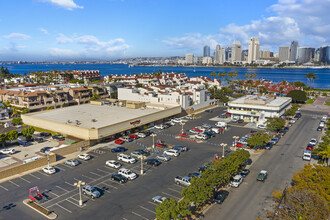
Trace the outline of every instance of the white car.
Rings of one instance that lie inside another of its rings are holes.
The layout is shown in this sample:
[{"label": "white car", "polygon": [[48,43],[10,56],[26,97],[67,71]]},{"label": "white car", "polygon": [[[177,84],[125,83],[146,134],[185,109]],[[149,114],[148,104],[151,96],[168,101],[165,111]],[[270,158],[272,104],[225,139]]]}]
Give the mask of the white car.
[{"label": "white car", "polygon": [[127,179],[132,180],[133,180],[137,178],[137,174],[128,169],[122,168],[118,171],[118,174],[120,174],[127,178]]},{"label": "white car", "polygon": [[177,123],[182,123],[183,122],[182,119],[178,118],[175,118],[171,120],[172,122]]},{"label": "white car", "polygon": [[292,124],[296,123],[296,120],[295,119],[291,119],[290,122]]},{"label": "white car", "polygon": [[158,125],[153,126],[158,129],[162,129],[160,130],[167,128],[162,124]]},{"label": "white car", "polygon": [[266,126],[260,124],[259,126],[258,124],[258,128],[261,129],[266,129]]},{"label": "white car", "polygon": [[230,183],[231,188],[232,187],[237,187],[235,188],[240,187],[238,186],[242,183],[243,179],[241,175],[236,175]]},{"label": "white car", "polygon": [[325,116],[322,116],[322,121],[326,121],[327,119],[327,115],[323,115]]},{"label": "white car", "polygon": [[141,132],[136,135],[140,138],[145,138],[146,136],[146,134],[145,134]]},{"label": "white car", "polygon": [[325,127],[325,123],[324,122],[320,122],[320,125],[319,126],[323,128]]},{"label": "white car", "polygon": [[119,154],[117,157],[118,161],[122,161],[127,163],[131,163],[132,164],[136,162],[136,159],[132,158],[130,155],[123,154]]},{"label": "white car", "polygon": [[314,146],[317,144],[317,140],[314,138],[312,138],[309,143],[310,144]]},{"label": "white car", "polygon": [[175,156],[176,157],[180,155],[180,154],[177,150],[171,149],[164,151],[164,154],[170,156]]},{"label": "white car", "polygon": [[220,129],[218,128],[211,128],[211,131],[217,134],[221,133],[220,132]]},{"label": "white car", "polygon": [[120,163],[114,160],[108,160],[107,162],[106,160],[106,165],[113,168],[117,168],[116,169],[122,166]]},{"label": "white car", "polygon": [[165,201],[166,200],[168,200],[168,198],[160,196],[156,196],[152,198],[152,201],[156,203],[161,203]]},{"label": "white car", "polygon": [[167,162],[168,161],[171,159],[169,156],[162,154],[164,155],[158,155],[156,158],[159,160]]},{"label": "white car", "polygon": [[47,174],[52,174],[56,173],[56,171],[54,167],[51,166],[47,167],[49,166],[45,167],[42,169],[44,173],[45,172]]},{"label": "white car", "polygon": [[0,151],[0,153],[5,154],[14,154],[15,153],[15,149],[4,149]]},{"label": "white car", "polygon": [[65,163],[66,164],[70,166],[75,166],[79,165],[79,161],[75,159],[68,159],[70,160],[66,160]]},{"label": "white car", "polygon": [[199,134],[195,135],[196,140],[197,139],[206,140],[208,139],[208,136],[204,134]]},{"label": "white car", "polygon": [[91,157],[89,154],[81,154],[77,156],[79,157],[78,158],[86,161],[92,158]]}]

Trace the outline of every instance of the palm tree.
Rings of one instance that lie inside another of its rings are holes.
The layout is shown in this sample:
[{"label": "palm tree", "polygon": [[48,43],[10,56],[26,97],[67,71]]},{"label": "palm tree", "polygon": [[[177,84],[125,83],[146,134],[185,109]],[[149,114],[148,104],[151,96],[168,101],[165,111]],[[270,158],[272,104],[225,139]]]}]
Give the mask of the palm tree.
[{"label": "palm tree", "polygon": [[246,80],[247,79],[249,78],[249,74],[247,72],[245,75]]},{"label": "palm tree", "polygon": [[209,74],[214,78],[216,76],[216,72],[214,71]]},{"label": "palm tree", "polygon": [[257,77],[257,74],[255,73],[253,73],[252,77],[255,78]]},{"label": "palm tree", "polygon": [[281,86],[279,88],[280,94],[282,97],[282,92],[284,88]]},{"label": "palm tree", "polygon": [[324,158],[327,162],[327,166],[329,166],[330,151],[330,146],[328,145],[324,150],[319,152],[319,155],[323,156],[322,157],[323,160]]},{"label": "palm tree", "polygon": [[309,83],[310,87],[314,87],[314,80],[317,79],[318,79],[318,78],[315,73],[308,73],[305,75],[305,79],[306,77],[308,81],[307,84]]},{"label": "palm tree", "polygon": [[233,75],[235,78],[239,75],[238,74],[237,72],[234,72]]}]

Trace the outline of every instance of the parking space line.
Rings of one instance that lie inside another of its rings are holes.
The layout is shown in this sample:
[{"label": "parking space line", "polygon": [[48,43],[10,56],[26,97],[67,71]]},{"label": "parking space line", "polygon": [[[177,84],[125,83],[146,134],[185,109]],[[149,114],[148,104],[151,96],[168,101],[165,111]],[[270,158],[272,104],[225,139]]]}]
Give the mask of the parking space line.
[{"label": "parking space line", "polygon": [[74,185],[65,181],[65,183],[71,186],[72,186]]},{"label": "parking space line", "polygon": [[37,179],[41,179],[40,178],[32,174],[28,174]]},{"label": "parking space line", "polygon": [[[66,171],[64,170],[67,170],[61,167],[55,166],[53,166],[56,168],[60,170]],[[60,165],[59,163],[58,165]]]},{"label": "parking space line", "polygon": [[56,187],[63,190],[67,192],[69,192],[69,191],[59,186],[54,186]]},{"label": "parking space line", "polygon": [[150,212],[154,214],[155,214],[157,213],[149,209],[142,206],[138,206],[141,208]]},{"label": "parking space line", "polygon": [[118,188],[108,184],[104,182],[101,183],[107,186],[111,187],[115,189],[119,189]]},{"label": "parking space line", "polygon": [[[82,207],[86,205],[84,203],[83,206],[80,206],[73,202],[68,199],[64,200],[67,201],[71,203],[80,208],[84,208]],[[71,196],[70,198],[72,199]],[[78,201],[77,200],[77,202],[78,202]]]},{"label": "parking space line", "polygon": [[73,213],[71,211],[65,208],[57,203],[56,204],[56,205],[70,213]]},{"label": "parking space line", "polygon": [[133,214],[146,220],[150,220],[147,218],[146,218],[139,214],[132,211]]},{"label": "parking space line", "polygon": [[32,183],[31,182],[27,180],[22,177],[18,177],[28,183]]},{"label": "parking space line", "polygon": [[123,217],[123,220],[129,220],[127,219]]},{"label": "parking space line", "polygon": [[170,188],[168,188],[170,190],[178,193],[182,193],[180,191]]},{"label": "parking space line", "polygon": [[10,180],[7,182],[9,182],[18,187],[21,187],[19,185],[15,183]]},{"label": "parking space line", "polygon": [[96,169],[101,172],[107,173],[109,173],[100,169]]},{"label": "parking space line", "polygon": [[94,199],[89,196],[88,196],[84,194],[82,194],[82,196],[87,198],[88,199],[93,200],[91,201],[96,201]]},{"label": "parking space line", "polygon": [[162,193],[164,194],[168,196],[169,196],[173,197],[177,199],[182,199],[180,198],[167,193],[163,192]]},{"label": "parking space line", "polygon": [[80,202],[78,200],[73,198],[73,196],[70,196],[72,197],[68,197],[77,202]]},{"label": "parking space line", "polygon": [[0,187],[7,191],[9,191],[9,190],[1,185],[0,186]]},{"label": "parking space line", "polygon": [[56,196],[57,197],[58,197],[60,196],[52,192],[48,192]]},{"label": "parking space line", "polygon": [[64,163],[60,164],[57,165],[62,165],[69,168],[73,168],[73,166],[68,165]]},{"label": "parking space line", "polygon": [[102,175],[97,174],[93,172],[88,172],[90,173],[97,176],[102,177]]},{"label": "parking space line", "polygon": [[39,173],[45,176],[50,176],[40,171],[36,171]]},{"label": "parking space line", "polygon": [[94,179],[84,175],[82,175],[82,176],[91,180],[95,180]]},{"label": "parking space line", "polygon": [[118,169],[111,167],[107,166],[103,166],[108,169],[116,170]]},{"label": "parking space line", "polygon": [[149,201],[148,202],[148,203],[153,205],[157,207],[158,205],[156,203]]}]

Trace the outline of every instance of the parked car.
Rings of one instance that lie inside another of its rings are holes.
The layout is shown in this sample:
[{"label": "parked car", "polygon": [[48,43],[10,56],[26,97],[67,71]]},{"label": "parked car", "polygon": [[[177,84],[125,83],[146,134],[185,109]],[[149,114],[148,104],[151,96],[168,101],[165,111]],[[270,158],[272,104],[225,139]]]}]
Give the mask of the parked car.
[{"label": "parked car", "polygon": [[129,180],[133,180],[137,178],[137,174],[128,169],[122,168],[120,170],[119,168],[118,174],[120,174],[127,178]]},{"label": "parked car", "polygon": [[201,173],[207,170],[208,166],[201,166],[200,168],[199,166],[198,172],[202,172]]},{"label": "parked car", "polygon": [[161,129],[161,130],[166,128],[164,124],[161,124],[153,126],[157,129]]},{"label": "parked car", "polygon": [[46,137],[51,136],[51,133],[47,132],[41,132],[40,135],[42,137]]},{"label": "parked car", "polygon": [[168,161],[172,159],[168,156],[164,154],[162,155],[158,155],[156,158],[159,160],[167,162]]},{"label": "parked car", "polygon": [[270,142],[268,143],[263,147],[267,150],[270,150],[272,148],[273,144]]},{"label": "parked car", "polygon": [[105,164],[110,167],[118,169],[119,168],[122,166],[120,163],[114,160],[107,160]]},{"label": "parked car", "polygon": [[112,151],[110,152],[114,153],[119,152],[123,152],[127,151],[127,148],[123,147],[117,147],[110,150]]},{"label": "parked car", "polygon": [[168,198],[161,196],[156,196],[152,198],[152,201],[156,203],[161,203],[165,201],[166,200],[168,200]]},{"label": "parked car", "polygon": [[210,130],[206,131],[202,134],[206,134],[209,138],[214,137],[215,137],[215,133]]},{"label": "parked car", "polygon": [[274,145],[278,143],[279,139],[277,137],[273,137],[270,142],[271,143]]},{"label": "parked car", "polygon": [[99,192],[96,188],[89,185],[84,185],[82,188],[82,193],[85,195],[87,195],[94,199],[95,198],[97,198],[101,196],[100,190]]},{"label": "parked car", "polygon": [[44,147],[40,149],[40,151],[41,153],[45,153],[49,152],[52,147]]},{"label": "parked car", "polygon": [[52,174],[56,173],[56,172],[55,168],[51,166],[46,166],[48,167],[45,167],[42,169],[44,173],[45,172],[47,174]]},{"label": "parked car", "polygon": [[144,156],[150,156],[150,151],[149,151],[142,149],[137,149],[139,150],[135,150],[140,153]]},{"label": "parked car", "polygon": [[145,134],[147,135],[145,136],[150,136],[153,132],[151,130],[148,130],[143,132]]},{"label": "parked car", "polygon": [[214,112],[213,111],[209,109],[207,110],[205,110],[205,112],[210,113]]},{"label": "parked car", "polygon": [[92,158],[91,157],[89,154],[81,154],[77,156],[79,157],[78,158],[86,161]]},{"label": "parked car", "polygon": [[312,138],[309,143],[310,144],[314,146],[317,144],[317,140],[314,138]]},{"label": "parked car", "polygon": [[176,123],[172,121],[167,121],[169,122],[164,123],[169,126],[173,126],[177,124]]},{"label": "parked car", "polygon": [[224,113],[219,116],[217,117],[222,118],[228,118],[230,116],[228,114]]},{"label": "parked car", "polygon": [[316,130],[318,131],[322,131],[323,129],[323,127],[319,126],[318,126]]},{"label": "parked car", "polygon": [[130,137],[128,136],[126,136],[121,138],[122,140],[122,141],[126,142],[130,142],[134,140]]},{"label": "parked car", "polygon": [[259,126],[258,124],[258,128],[261,129],[266,129],[266,126],[260,124]]},{"label": "parked car", "polygon": [[240,119],[236,122],[240,123],[244,123],[244,120],[242,119]]},{"label": "parked car", "polygon": [[207,129],[211,129],[213,127],[211,125],[207,123],[203,123],[202,126],[202,127]]},{"label": "parked car", "polygon": [[0,153],[5,154],[14,154],[16,152],[15,149],[11,148],[12,149],[6,149],[0,150]]},{"label": "parked car", "polygon": [[216,203],[220,204],[224,202],[224,200],[228,197],[229,193],[229,192],[225,190],[221,190],[215,194],[213,198],[213,202]]},{"label": "parked car", "polygon": [[35,142],[40,143],[45,142],[45,140],[43,138],[37,137],[35,138],[34,139]]},{"label": "parked car", "polygon": [[178,118],[173,118],[175,119],[170,120],[176,123],[182,123],[182,119]]},{"label": "parked car", "polygon": [[240,174],[244,179],[250,172],[250,170],[248,169],[243,169]]},{"label": "parked car", "polygon": [[51,137],[53,138],[51,139],[59,140],[60,141],[64,141],[65,139],[65,137],[61,135],[55,135]]},{"label": "parked car", "polygon": [[143,157],[142,153],[141,153],[137,151],[134,151],[129,154],[134,158],[142,158]]},{"label": "parked car", "polygon": [[120,174],[112,174],[111,176],[111,180],[114,181],[116,181],[120,183],[126,183],[128,179],[124,176]]},{"label": "parked car", "polygon": [[67,165],[71,166],[75,166],[79,165],[79,161],[75,159],[68,159],[70,160],[66,160],[65,163]]},{"label": "parked car", "polygon": [[232,187],[237,187],[235,188],[240,187],[238,186],[242,183],[243,179],[241,175],[236,175],[230,183],[231,188]]},{"label": "parked car", "polygon": [[182,177],[180,176],[176,176],[174,180],[175,183],[179,185],[186,186],[186,187],[190,186],[191,182],[190,183],[191,179],[191,178],[186,176]]},{"label": "parked car", "polygon": [[264,182],[266,179],[268,174],[267,171],[263,170],[261,170],[257,177],[257,181],[261,181]]},{"label": "parked car", "polygon": [[310,144],[308,144],[306,148],[306,150],[308,150],[312,151],[314,147],[314,145]]},{"label": "parked car", "polygon": [[188,147],[184,146],[174,146],[172,149],[176,150],[180,152],[185,152],[189,150]]},{"label": "parked car", "polygon": [[116,144],[120,144],[120,145],[124,143],[125,142],[121,139],[116,139],[115,142]]},{"label": "parked car", "polygon": [[132,158],[130,155],[123,154],[119,154],[117,157],[118,161],[122,161],[127,163],[131,163],[132,164],[136,162],[136,159]]},{"label": "parked car", "polygon": [[205,134],[199,134],[195,135],[195,137],[196,139],[207,140],[209,137]]},{"label": "parked car", "polygon": [[211,131],[215,133],[216,134],[220,134],[220,128],[211,128]]},{"label": "parked car", "polygon": [[164,154],[169,156],[173,156],[176,157],[180,155],[180,154],[177,150],[171,149],[164,151]]},{"label": "parked car", "polygon": [[156,159],[150,158],[151,159],[147,159],[143,162],[145,162],[145,164],[150,165],[155,167],[160,165],[162,163]]},{"label": "parked car", "polygon": [[188,174],[188,177],[192,177],[190,178],[196,177],[201,178],[202,177],[201,173],[197,172],[192,172]]},{"label": "parked car", "polygon": [[127,136],[130,138],[133,139],[138,139],[138,136],[134,134],[131,134]]},{"label": "parked car", "polygon": [[145,138],[147,135],[144,133],[140,132],[136,135],[140,138]]}]

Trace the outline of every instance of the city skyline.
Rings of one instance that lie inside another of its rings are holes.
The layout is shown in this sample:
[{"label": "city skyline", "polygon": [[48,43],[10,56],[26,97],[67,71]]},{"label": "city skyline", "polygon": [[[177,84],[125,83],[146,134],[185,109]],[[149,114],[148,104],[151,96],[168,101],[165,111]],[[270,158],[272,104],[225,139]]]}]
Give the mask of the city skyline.
[{"label": "city skyline", "polygon": [[[0,17],[0,23],[3,27],[0,32],[0,60],[7,61],[13,60],[34,61],[61,60],[100,60],[135,57],[184,56],[187,52],[202,56],[201,48],[206,45],[210,46],[212,56],[217,44],[221,44],[221,48],[231,46],[235,39],[241,42],[242,50],[247,49],[249,40],[253,36],[258,37],[260,44],[260,50],[268,50],[276,52],[280,46],[290,45],[292,41],[299,41],[299,47],[307,46],[316,48],[330,44],[330,26],[326,21],[330,19],[328,12],[330,8],[330,2],[326,0],[320,1],[308,0],[283,0],[262,2],[254,0],[247,2],[237,0],[229,4],[212,0],[200,2],[196,0],[188,2],[184,1],[177,2],[173,0],[164,2],[140,2],[129,0],[103,0],[96,3],[85,0],[33,0],[23,1],[13,0],[0,3],[1,7],[5,9]],[[201,11],[207,11],[208,16],[201,19],[193,16]],[[234,4],[236,16],[232,16]],[[221,17],[217,13],[221,8]],[[190,22],[186,22],[189,17]]]}]

